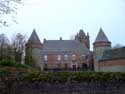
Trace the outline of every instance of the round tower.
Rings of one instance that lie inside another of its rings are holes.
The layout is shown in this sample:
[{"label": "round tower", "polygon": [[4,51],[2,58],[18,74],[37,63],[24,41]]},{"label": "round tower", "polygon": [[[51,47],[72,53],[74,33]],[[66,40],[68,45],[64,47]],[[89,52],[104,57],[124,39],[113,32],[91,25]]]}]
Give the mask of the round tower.
[{"label": "round tower", "polygon": [[41,57],[42,43],[41,43],[39,38],[35,30],[36,29],[34,29],[26,45],[26,63],[34,67],[40,67],[41,69],[42,70],[43,70],[43,66],[41,60],[42,62]]},{"label": "round tower", "polygon": [[94,57],[94,69],[95,71],[99,71],[98,61],[102,59],[103,53],[105,50],[111,49],[111,43],[106,36],[101,27],[94,43],[93,44],[94,49],[93,47],[94,50],[93,57],[94,55],[93,59]]}]

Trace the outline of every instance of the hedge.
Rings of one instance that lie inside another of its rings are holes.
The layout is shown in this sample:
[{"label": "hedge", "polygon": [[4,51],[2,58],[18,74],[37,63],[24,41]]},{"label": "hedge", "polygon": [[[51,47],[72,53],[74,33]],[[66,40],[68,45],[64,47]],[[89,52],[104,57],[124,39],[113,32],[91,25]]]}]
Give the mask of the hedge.
[{"label": "hedge", "polygon": [[17,68],[19,67],[26,68],[30,67],[24,64],[17,63],[13,60],[0,60],[0,66],[10,66],[17,67]]},{"label": "hedge", "polygon": [[23,79],[28,80],[32,80],[30,81],[35,80],[39,80],[47,82],[63,82],[72,81],[76,82],[75,81],[79,82],[86,81],[111,81],[116,80],[118,81],[123,80],[121,81],[125,80],[125,72],[44,72],[40,73],[39,71],[31,71],[33,72],[28,72],[24,74]]}]

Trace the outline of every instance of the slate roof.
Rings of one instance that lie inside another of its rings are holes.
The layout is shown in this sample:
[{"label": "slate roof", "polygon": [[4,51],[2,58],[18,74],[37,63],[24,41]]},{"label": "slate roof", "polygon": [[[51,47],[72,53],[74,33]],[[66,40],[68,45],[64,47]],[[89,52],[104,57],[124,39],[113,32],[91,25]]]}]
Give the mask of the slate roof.
[{"label": "slate roof", "polygon": [[79,36],[86,37],[86,35],[82,29],[80,29],[79,34]]},{"label": "slate roof", "polygon": [[85,45],[85,44],[78,42],[80,41],[74,40],[46,40],[46,42],[44,42],[43,47],[43,51],[46,52],[53,52],[51,51],[56,52],[82,52],[80,53],[85,52],[90,52],[90,51]]},{"label": "slate roof", "polygon": [[41,44],[41,43],[37,34],[35,30],[36,29],[34,29],[28,41],[28,43],[37,44]]},{"label": "slate roof", "polygon": [[103,31],[101,27],[99,31],[99,32],[96,38],[95,42],[110,42]]},{"label": "slate roof", "polygon": [[103,61],[106,60],[118,59],[125,58],[125,48],[124,47],[122,48],[112,49],[104,51],[101,61],[102,59]]}]

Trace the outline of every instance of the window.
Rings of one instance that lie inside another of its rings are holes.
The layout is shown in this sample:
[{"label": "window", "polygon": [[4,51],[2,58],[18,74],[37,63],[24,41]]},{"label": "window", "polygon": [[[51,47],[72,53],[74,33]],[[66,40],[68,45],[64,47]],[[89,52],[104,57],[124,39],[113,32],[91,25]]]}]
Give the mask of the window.
[{"label": "window", "polygon": [[72,60],[76,60],[76,55],[74,53],[72,56]]},{"label": "window", "polygon": [[86,55],[82,54],[81,56],[82,60],[85,60],[86,59]]},{"label": "window", "polygon": [[65,61],[68,60],[68,55],[66,54],[65,53],[64,58]]},{"label": "window", "polygon": [[44,61],[48,61],[48,56],[46,55],[44,55]]},{"label": "window", "polygon": [[57,60],[60,61],[61,59],[61,55],[57,55]]}]

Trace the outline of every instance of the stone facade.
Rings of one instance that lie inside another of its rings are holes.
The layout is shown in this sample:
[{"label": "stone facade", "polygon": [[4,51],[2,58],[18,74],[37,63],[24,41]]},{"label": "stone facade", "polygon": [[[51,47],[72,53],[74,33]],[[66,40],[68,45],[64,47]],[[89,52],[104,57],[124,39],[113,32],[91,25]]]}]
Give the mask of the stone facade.
[{"label": "stone facade", "polygon": [[0,94],[124,94],[125,92],[125,82],[123,81],[116,81],[108,82],[104,81],[100,82],[94,81],[96,82],[79,82],[81,83],[77,82],[73,82],[57,83],[50,83],[39,81],[0,81]]}]

